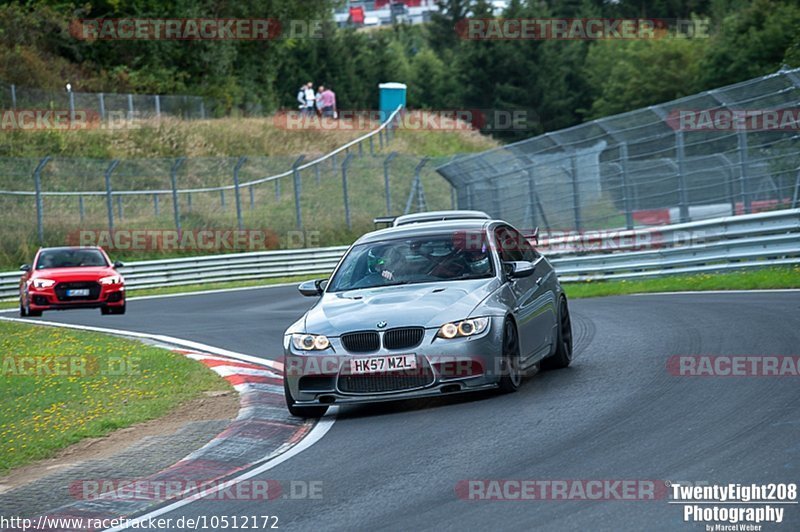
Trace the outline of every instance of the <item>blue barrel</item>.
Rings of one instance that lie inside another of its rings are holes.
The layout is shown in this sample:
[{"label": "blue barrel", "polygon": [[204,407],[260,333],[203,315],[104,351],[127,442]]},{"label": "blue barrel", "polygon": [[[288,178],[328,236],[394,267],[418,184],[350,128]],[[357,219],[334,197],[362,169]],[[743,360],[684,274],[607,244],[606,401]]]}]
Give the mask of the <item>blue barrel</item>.
[{"label": "blue barrel", "polygon": [[379,108],[382,122],[386,120],[395,110],[399,106],[406,107],[406,101],[407,87],[404,83],[391,82],[379,84],[379,89],[380,99]]}]

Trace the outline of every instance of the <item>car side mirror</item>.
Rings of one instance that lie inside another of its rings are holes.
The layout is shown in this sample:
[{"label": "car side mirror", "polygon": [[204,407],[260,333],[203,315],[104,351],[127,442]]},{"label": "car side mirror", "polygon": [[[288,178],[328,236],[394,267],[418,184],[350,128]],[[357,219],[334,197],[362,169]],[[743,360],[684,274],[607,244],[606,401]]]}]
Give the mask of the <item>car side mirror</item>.
[{"label": "car side mirror", "polygon": [[504,263],[508,265],[508,275],[512,278],[522,278],[530,276],[534,273],[535,267],[533,263],[528,261],[511,261],[513,262]]},{"label": "car side mirror", "polygon": [[306,281],[301,283],[298,287],[299,292],[304,296],[311,297],[320,296],[324,291],[327,284],[327,279],[318,279]]},{"label": "car side mirror", "polygon": [[119,261],[115,261],[113,264],[113,266],[116,270],[116,268],[120,268],[124,266],[124,263],[123,263]]},{"label": "car side mirror", "polygon": [[27,272],[31,271],[31,265],[27,264],[23,264],[19,269],[20,271]]}]

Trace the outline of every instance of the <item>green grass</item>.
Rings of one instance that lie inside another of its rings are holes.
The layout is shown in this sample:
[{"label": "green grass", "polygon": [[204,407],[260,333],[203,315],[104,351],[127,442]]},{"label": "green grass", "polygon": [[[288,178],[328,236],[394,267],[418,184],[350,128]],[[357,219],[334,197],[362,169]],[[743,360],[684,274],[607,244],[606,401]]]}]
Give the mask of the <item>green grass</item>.
[{"label": "green grass", "polygon": [[[85,438],[103,436],[115,430],[162,416],[178,405],[207,391],[230,389],[229,385],[200,363],[161,348],[146,346],[138,342],[100,334],[0,321],[0,469],[0,474],[27,463],[52,456],[58,451]],[[50,374],[37,374],[36,367],[22,362],[23,357],[33,357],[39,368],[55,368],[54,364],[64,364],[68,371],[66,375]],[[33,376],[26,373],[33,367]]]},{"label": "green grass", "polygon": [[640,293],[672,292],[677,291],[735,290],[764,289],[800,288],[800,267],[777,267],[726,273],[718,273],[666,276],[652,279],[609,281],[594,281],[567,283],[564,284],[567,295],[571,298],[582,298]]}]

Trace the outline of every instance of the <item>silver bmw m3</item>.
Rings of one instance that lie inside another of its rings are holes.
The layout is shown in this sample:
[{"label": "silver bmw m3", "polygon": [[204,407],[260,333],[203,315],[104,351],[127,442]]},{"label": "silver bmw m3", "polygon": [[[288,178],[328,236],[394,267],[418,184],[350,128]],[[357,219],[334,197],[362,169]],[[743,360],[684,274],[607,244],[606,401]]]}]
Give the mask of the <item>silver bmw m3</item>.
[{"label": "silver bmw m3", "polygon": [[523,376],[536,368],[551,369],[568,367],[572,358],[572,332],[567,300],[550,262],[536,251],[531,242],[511,225],[477,211],[444,211],[402,216],[393,220],[392,227],[365,234],[348,249],[330,278],[304,282],[298,288],[303,295],[321,298],[305,315],[287,329],[284,338],[285,370],[284,387],[288,411],[299,417],[320,417],[333,405],[417,398],[489,389],[512,393],[520,386]]}]

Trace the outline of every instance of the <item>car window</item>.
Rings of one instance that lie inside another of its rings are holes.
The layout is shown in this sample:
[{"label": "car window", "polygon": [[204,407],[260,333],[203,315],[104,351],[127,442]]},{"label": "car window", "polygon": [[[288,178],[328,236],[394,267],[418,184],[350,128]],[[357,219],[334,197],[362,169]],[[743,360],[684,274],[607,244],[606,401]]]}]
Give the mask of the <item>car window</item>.
[{"label": "car window", "polygon": [[328,292],[393,285],[489,278],[494,277],[494,269],[490,247],[487,243],[483,232],[475,233],[459,231],[451,233],[365,243],[353,246],[329,283]]},{"label": "car window", "polygon": [[98,249],[50,249],[41,251],[37,260],[36,269],[38,270],[54,268],[75,267],[100,267],[109,266],[103,254]]},{"label": "car window", "polygon": [[506,262],[511,261],[535,261],[539,256],[527,238],[516,230],[507,226],[502,226],[495,231],[495,235],[499,253],[502,261]]}]

